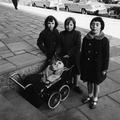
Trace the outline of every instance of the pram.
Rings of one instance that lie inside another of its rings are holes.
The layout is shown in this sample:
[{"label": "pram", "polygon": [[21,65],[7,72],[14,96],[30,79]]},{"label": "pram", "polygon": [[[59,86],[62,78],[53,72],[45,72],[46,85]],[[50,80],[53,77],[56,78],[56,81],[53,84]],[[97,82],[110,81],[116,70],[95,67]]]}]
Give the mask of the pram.
[{"label": "pram", "polygon": [[73,70],[74,66],[69,64],[67,60],[63,59],[64,60],[54,60],[54,63],[53,61],[41,72],[33,75],[27,76],[24,80],[23,79],[21,84],[17,79],[21,79],[21,76],[19,74],[15,73],[10,76],[10,79],[13,81],[22,88],[23,91],[30,95],[31,94],[35,94],[39,96],[40,100],[46,101],[48,105],[49,108],[53,109],[57,107],[59,105],[60,101],[63,101],[69,96],[70,90],[72,86],[72,80]]}]

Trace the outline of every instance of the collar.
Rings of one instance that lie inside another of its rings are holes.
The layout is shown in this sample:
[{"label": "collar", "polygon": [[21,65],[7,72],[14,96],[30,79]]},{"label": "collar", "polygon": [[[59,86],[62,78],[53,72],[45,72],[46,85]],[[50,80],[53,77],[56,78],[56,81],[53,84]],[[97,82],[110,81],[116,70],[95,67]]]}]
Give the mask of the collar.
[{"label": "collar", "polygon": [[103,32],[102,32],[97,36],[93,35],[91,31],[85,36],[89,39],[93,39],[100,40],[104,38],[105,36]]}]

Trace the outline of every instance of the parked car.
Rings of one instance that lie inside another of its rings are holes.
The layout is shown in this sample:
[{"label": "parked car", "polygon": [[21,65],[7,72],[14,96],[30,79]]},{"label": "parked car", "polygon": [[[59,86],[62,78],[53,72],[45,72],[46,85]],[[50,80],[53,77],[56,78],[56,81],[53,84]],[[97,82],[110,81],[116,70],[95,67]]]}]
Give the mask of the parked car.
[{"label": "parked car", "polygon": [[63,5],[65,5],[65,9],[66,11],[70,11],[79,12],[83,14],[107,14],[107,10],[104,3],[97,2],[96,0],[69,0]]},{"label": "parked car", "polygon": [[117,6],[112,6],[108,8],[108,15],[109,17],[118,18],[120,19],[120,5],[115,5]]},{"label": "parked car", "polygon": [[62,7],[64,7],[64,2],[63,4],[62,0],[32,0],[32,6],[40,7],[47,8],[57,8],[57,6]]}]

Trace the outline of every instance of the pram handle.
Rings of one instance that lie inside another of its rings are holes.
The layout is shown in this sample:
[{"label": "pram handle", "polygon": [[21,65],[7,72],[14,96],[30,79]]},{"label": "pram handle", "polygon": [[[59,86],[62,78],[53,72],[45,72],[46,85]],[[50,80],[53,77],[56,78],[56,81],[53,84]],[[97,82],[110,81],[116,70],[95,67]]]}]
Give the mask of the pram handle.
[{"label": "pram handle", "polygon": [[25,87],[16,80],[15,77],[17,77],[21,78],[21,76],[17,73],[13,73],[10,77],[10,79],[16,83],[18,85],[25,90],[26,87]]}]

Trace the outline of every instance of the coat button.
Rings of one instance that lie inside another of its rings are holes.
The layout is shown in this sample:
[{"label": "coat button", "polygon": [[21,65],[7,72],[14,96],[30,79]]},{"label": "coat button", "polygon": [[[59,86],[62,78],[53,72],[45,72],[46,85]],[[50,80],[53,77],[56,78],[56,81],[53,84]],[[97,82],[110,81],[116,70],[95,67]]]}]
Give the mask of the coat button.
[{"label": "coat button", "polygon": [[91,53],[90,49],[89,51],[88,49],[88,53]]},{"label": "coat button", "polygon": [[95,53],[98,54],[97,50]]},{"label": "coat button", "polygon": [[89,43],[89,46],[91,46],[91,43]]},{"label": "coat button", "polygon": [[91,58],[88,58],[88,62],[90,59]]}]

